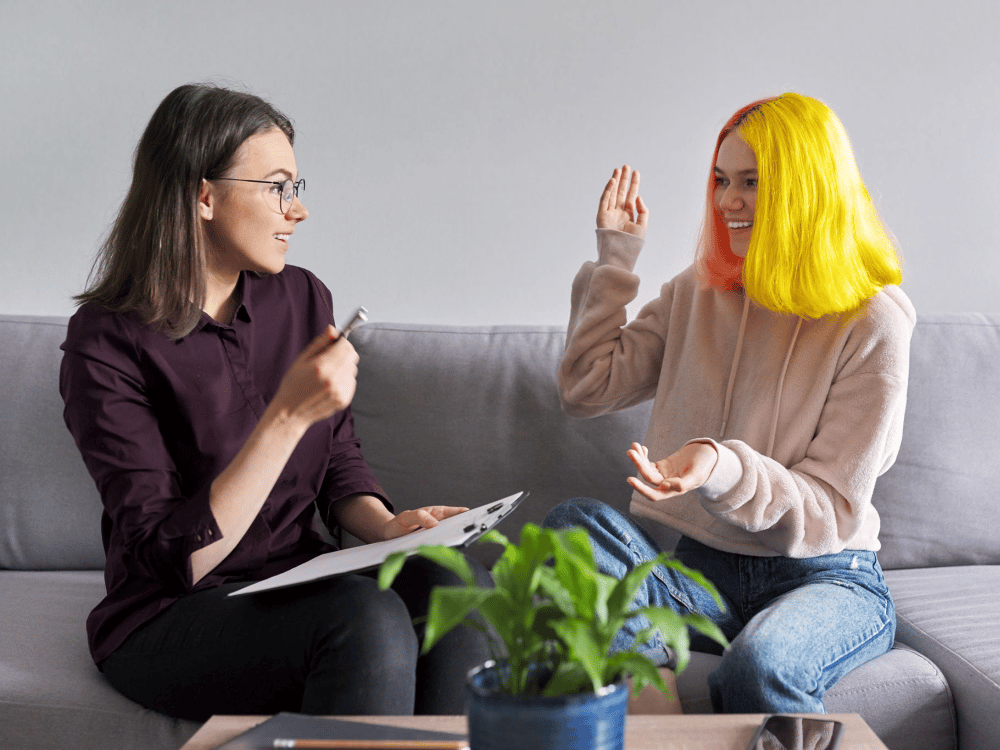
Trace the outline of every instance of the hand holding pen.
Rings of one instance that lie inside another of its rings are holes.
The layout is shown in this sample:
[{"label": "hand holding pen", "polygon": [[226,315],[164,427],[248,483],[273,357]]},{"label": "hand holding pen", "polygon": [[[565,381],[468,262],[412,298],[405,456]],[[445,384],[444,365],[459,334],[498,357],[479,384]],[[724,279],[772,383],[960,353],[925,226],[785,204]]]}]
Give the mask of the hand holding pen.
[{"label": "hand holding pen", "polygon": [[350,404],[355,392],[358,356],[348,339],[350,332],[361,322],[367,320],[367,311],[361,307],[339,334],[332,325],[307,345],[292,364],[282,381],[274,400],[290,420],[302,423],[307,427],[344,409]]}]

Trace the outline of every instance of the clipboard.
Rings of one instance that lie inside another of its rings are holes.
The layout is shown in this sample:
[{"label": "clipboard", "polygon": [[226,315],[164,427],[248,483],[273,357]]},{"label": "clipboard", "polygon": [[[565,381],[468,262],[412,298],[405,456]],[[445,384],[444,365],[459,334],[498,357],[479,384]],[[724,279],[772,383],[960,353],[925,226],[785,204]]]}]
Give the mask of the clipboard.
[{"label": "clipboard", "polygon": [[519,492],[502,499],[469,510],[441,521],[434,528],[418,530],[394,539],[339,550],[318,556],[296,567],[267,579],[233,591],[227,596],[239,596],[291,586],[353,572],[368,570],[377,567],[393,552],[404,551],[413,554],[419,546],[441,544],[452,547],[466,547],[505,517],[528,496],[528,492]]}]

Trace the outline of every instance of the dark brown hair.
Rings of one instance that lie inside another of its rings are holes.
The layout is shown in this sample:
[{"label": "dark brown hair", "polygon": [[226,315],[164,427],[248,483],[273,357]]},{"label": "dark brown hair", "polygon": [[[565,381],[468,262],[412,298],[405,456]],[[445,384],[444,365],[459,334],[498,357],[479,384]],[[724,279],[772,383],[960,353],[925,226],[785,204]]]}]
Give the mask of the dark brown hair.
[{"label": "dark brown hair", "polygon": [[206,259],[201,237],[197,205],[202,180],[224,175],[238,148],[252,135],[278,127],[293,143],[294,129],[288,118],[258,96],[207,84],[187,84],[174,89],[157,107],[135,150],[132,183],[116,219],[95,260],[86,291],[74,298],[79,303],[95,303],[115,312],[137,311],[146,323],[159,328],[175,340],[189,333],[198,324],[206,294]]}]

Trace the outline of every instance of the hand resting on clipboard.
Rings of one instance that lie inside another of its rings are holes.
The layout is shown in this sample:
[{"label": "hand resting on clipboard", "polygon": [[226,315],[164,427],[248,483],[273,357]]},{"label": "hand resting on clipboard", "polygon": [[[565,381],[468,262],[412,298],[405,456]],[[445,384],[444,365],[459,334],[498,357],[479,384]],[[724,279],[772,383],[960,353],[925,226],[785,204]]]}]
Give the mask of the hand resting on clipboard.
[{"label": "hand resting on clipboard", "polygon": [[415,550],[418,546],[442,544],[453,547],[464,547],[471,543],[509,514],[527,496],[528,492],[520,492],[442,520],[432,528],[420,529],[396,538],[335,551],[318,556],[296,567],[267,579],[233,591],[228,596],[237,596],[292,586],[337,575],[376,568],[393,552]]}]

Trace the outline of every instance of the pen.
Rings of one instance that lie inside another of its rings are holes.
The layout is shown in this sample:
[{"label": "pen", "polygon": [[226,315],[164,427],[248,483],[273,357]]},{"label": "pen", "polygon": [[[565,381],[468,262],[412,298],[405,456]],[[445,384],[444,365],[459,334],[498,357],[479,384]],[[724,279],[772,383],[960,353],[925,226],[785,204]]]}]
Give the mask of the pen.
[{"label": "pen", "polygon": [[368,310],[362,306],[358,308],[358,309],[347,325],[343,329],[340,335],[346,339],[356,326],[360,323],[368,320]]},{"label": "pen", "polygon": [[343,750],[469,750],[467,740],[344,740],[274,739],[273,748],[306,748],[322,750],[330,749]]}]

